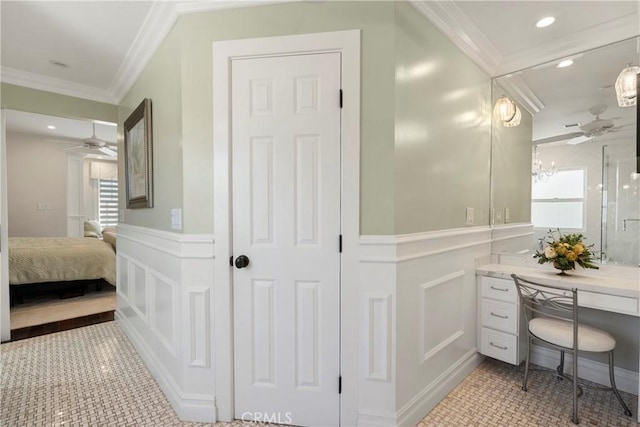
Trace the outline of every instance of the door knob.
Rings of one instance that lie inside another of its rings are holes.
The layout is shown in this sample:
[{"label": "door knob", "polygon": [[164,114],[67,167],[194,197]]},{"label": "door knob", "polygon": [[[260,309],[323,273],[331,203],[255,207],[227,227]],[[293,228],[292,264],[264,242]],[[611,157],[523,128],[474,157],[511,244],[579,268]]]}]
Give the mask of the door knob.
[{"label": "door knob", "polygon": [[244,255],[241,255],[236,258],[235,263],[236,268],[241,269],[247,267],[249,264],[249,259],[248,257]]}]

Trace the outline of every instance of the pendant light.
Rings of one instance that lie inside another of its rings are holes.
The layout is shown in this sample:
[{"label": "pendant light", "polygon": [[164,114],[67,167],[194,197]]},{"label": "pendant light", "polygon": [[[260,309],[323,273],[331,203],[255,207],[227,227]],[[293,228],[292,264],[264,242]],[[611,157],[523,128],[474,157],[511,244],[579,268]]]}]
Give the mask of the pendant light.
[{"label": "pendant light", "polygon": [[516,113],[516,106],[514,102],[505,96],[504,95],[496,101],[493,111],[494,118],[498,121],[503,123],[508,122],[513,119]]},{"label": "pendant light", "polygon": [[618,104],[621,107],[635,106],[637,103],[637,76],[640,72],[640,67],[629,64],[622,70],[618,76],[615,85]]},{"label": "pendant light", "polygon": [[514,115],[512,119],[506,122],[502,122],[503,126],[506,127],[514,127],[519,126],[521,121],[522,115],[520,108],[516,105],[516,110]]}]

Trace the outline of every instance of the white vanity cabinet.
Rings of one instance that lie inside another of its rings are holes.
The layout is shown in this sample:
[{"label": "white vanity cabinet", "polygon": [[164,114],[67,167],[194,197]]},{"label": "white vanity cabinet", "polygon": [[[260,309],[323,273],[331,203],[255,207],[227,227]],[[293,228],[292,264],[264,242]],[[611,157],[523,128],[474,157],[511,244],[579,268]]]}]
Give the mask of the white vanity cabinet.
[{"label": "white vanity cabinet", "polygon": [[522,327],[524,323],[522,317],[517,291],[513,281],[504,279],[482,276],[477,276],[478,290],[478,314],[479,318],[478,349],[484,355],[516,365],[519,365],[526,355],[526,330]]}]

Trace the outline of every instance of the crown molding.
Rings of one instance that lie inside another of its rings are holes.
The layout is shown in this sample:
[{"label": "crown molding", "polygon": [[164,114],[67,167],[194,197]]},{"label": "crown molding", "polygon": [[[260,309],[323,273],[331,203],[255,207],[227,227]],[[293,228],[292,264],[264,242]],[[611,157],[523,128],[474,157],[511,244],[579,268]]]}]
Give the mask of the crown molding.
[{"label": "crown molding", "polygon": [[141,74],[156,50],[174,25],[178,17],[177,4],[173,2],[155,0],[150,10],[133,42],[107,90],[111,93],[119,104]]},{"label": "crown molding", "polygon": [[502,55],[481,30],[478,29],[470,18],[456,6],[454,0],[433,1],[425,0],[408,0],[411,5],[441,30],[455,44],[492,77],[497,77],[537,65],[640,35],[640,13],[630,14],[584,30],[576,32],[569,36],[556,40],[507,56]]},{"label": "crown molding", "polygon": [[298,2],[302,0],[223,0],[198,0],[182,3],[177,3],[176,6],[177,13],[180,15],[218,10],[244,8],[249,7]]},{"label": "crown molding", "polygon": [[158,47],[173,27],[179,16],[187,14],[218,10],[249,7],[292,2],[300,0],[231,0],[227,1],[211,0],[203,0],[184,2],[178,2],[162,0],[155,0],[152,7],[118,71],[109,86],[108,91],[112,94],[119,104],[141,74]]},{"label": "crown molding", "polygon": [[[504,57],[491,42],[456,5],[454,0],[433,1],[427,0],[407,0],[411,5],[445,34],[450,40],[491,77],[501,76],[519,70],[639,35],[640,14],[636,13],[575,33],[568,37]],[[90,100],[115,104],[119,104],[141,74],[158,47],[181,15],[217,10],[296,2],[302,0],[204,0],[185,2],[176,2],[168,0],[155,0],[126,56],[107,89],[99,88],[5,67],[0,67],[0,81],[8,83]],[[545,106],[522,82],[516,82],[513,89],[523,107],[533,114]]]},{"label": "crown molding", "polygon": [[505,57],[496,69],[496,75],[502,75],[545,63],[620,41],[635,37],[640,35],[640,28],[639,24],[640,14],[635,13],[612,20],[600,25],[588,28],[557,40],[537,46],[531,49],[523,50],[515,54]]},{"label": "crown molding", "polygon": [[459,9],[452,0],[440,1],[418,0],[407,0],[411,5],[438,28],[459,48],[489,75],[493,77],[497,69],[503,61],[503,57],[483,32],[476,27],[466,14]]},{"label": "crown molding", "polygon": [[116,100],[110,92],[104,89],[46,76],[4,66],[0,67],[0,80],[4,83],[50,92],[73,97],[111,104],[115,104]]},{"label": "crown molding", "polygon": [[513,74],[500,79],[499,83],[511,97],[533,116],[537,113],[543,110],[546,106],[531,90],[522,79],[520,76]]}]

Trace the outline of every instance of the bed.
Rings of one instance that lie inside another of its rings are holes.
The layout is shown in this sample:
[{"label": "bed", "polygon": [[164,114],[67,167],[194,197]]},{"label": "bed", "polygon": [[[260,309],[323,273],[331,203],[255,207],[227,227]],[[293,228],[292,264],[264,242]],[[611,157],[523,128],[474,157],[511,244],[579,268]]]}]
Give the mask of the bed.
[{"label": "bed", "polygon": [[103,280],[112,285],[116,286],[116,257],[113,245],[97,238],[55,238],[33,237],[9,237],[9,281],[12,294],[12,303],[16,300],[15,296],[21,294],[20,288],[37,284],[49,284],[62,287],[66,284],[73,284],[93,282]]}]

